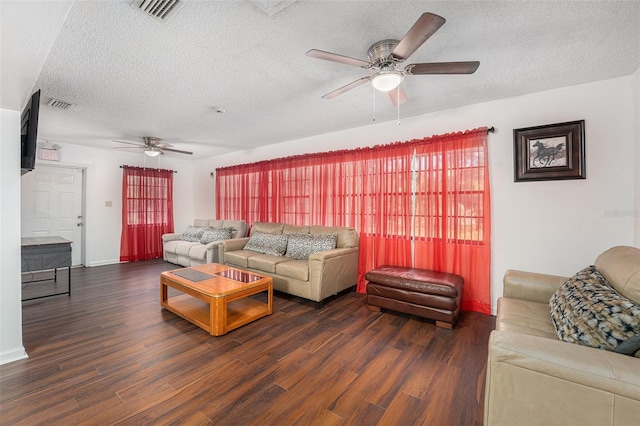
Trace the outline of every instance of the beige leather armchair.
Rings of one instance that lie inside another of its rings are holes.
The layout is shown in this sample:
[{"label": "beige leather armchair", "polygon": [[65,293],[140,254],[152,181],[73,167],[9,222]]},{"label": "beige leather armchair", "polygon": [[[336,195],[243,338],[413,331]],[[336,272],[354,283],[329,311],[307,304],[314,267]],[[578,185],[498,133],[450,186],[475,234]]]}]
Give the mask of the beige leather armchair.
[{"label": "beige leather armchair", "polygon": [[[514,270],[505,272],[504,281],[504,296],[498,300],[496,328],[490,336],[485,393],[484,422],[488,425],[640,425],[640,358],[608,351],[559,341],[549,313],[549,300],[555,291],[568,278]],[[631,247],[613,247],[596,258],[595,266],[619,293],[636,303],[640,303],[640,249]]]}]

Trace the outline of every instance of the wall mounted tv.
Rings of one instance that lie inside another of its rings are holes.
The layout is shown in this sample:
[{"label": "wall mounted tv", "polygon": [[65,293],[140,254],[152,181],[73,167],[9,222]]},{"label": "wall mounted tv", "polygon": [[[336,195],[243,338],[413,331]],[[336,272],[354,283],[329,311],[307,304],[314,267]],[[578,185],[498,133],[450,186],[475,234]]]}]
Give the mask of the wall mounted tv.
[{"label": "wall mounted tv", "polygon": [[21,115],[21,174],[24,174],[34,169],[37,149],[37,141],[38,123],[40,99],[40,89],[31,96],[31,97]]}]

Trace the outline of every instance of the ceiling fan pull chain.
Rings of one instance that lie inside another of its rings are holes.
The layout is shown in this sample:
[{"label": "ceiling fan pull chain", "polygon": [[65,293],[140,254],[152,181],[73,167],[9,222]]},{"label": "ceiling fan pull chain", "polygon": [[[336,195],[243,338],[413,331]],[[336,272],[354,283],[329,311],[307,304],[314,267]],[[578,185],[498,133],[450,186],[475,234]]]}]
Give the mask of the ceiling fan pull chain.
[{"label": "ceiling fan pull chain", "polygon": [[397,125],[400,125],[400,86],[398,86],[397,90],[396,88],[397,98]]},{"label": "ceiling fan pull chain", "polygon": [[373,105],[373,120],[375,123],[376,119],[376,90],[372,85]]}]

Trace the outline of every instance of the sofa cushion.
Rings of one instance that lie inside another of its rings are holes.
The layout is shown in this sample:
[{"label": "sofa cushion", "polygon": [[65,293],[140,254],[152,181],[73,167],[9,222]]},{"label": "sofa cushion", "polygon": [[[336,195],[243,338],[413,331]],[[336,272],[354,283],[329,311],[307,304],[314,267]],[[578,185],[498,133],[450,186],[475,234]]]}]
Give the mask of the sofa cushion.
[{"label": "sofa cushion", "polygon": [[310,227],[308,226],[301,226],[291,225],[285,224],[283,230],[283,234],[294,234],[292,233],[309,234],[310,232]]},{"label": "sofa cushion", "polygon": [[337,234],[306,234],[294,233],[290,235],[289,233],[285,256],[298,260],[303,260],[308,259],[310,255],[317,252],[331,250],[336,248]]},{"label": "sofa cushion", "polygon": [[549,314],[549,303],[542,303],[523,299],[504,297],[500,297],[497,303],[497,313],[495,329],[499,331],[508,331],[558,340],[558,336]]},{"label": "sofa cushion", "polygon": [[229,238],[241,238],[246,237],[247,231],[247,223],[243,220],[224,220],[222,225],[218,226],[221,228],[232,228],[232,236]]},{"label": "sofa cushion", "polygon": [[179,255],[185,256],[189,256],[189,254],[192,248],[196,246],[202,246],[199,242],[181,241],[180,240],[176,247],[175,253]]},{"label": "sofa cushion", "polygon": [[179,244],[184,243],[184,241],[180,240],[174,240],[170,241],[165,241],[163,244],[163,248],[165,252],[174,254],[177,253],[177,248]]},{"label": "sofa cushion", "polygon": [[552,320],[559,338],[564,341],[612,351],[619,345],[640,332],[640,305],[621,295],[612,287],[598,271],[595,266],[590,266],[580,271],[564,283],[550,299],[550,311]]},{"label": "sofa cushion", "polygon": [[201,238],[205,228],[198,227],[192,226],[188,226],[184,232],[182,234],[181,238],[183,241],[194,242],[199,242]]},{"label": "sofa cushion", "polygon": [[621,343],[616,347],[615,352],[627,355],[633,355],[636,357],[640,358],[640,334],[636,334],[630,338],[625,341]]},{"label": "sofa cushion", "polygon": [[201,261],[205,261],[206,259],[207,253],[207,249],[205,245],[201,244],[195,244],[189,249],[188,253],[188,257],[192,259],[200,260]]},{"label": "sofa cushion", "polygon": [[251,236],[255,233],[276,234],[283,234],[284,224],[282,223],[258,222],[255,222],[251,228]]},{"label": "sofa cushion", "polygon": [[636,303],[640,304],[640,248],[625,246],[617,246],[609,249],[598,256],[595,262],[595,267],[617,292],[630,299]]},{"label": "sofa cushion", "polygon": [[309,262],[304,260],[292,260],[286,257],[287,261],[276,264],[276,274],[286,277],[303,281],[309,281]]},{"label": "sofa cushion", "polygon": [[276,256],[283,256],[287,247],[287,235],[277,235],[258,232],[254,232],[243,249]]},{"label": "sofa cushion", "polygon": [[219,228],[223,227],[222,221],[220,220],[208,219],[194,219],[194,225],[195,227],[206,228],[210,227],[213,228]]},{"label": "sofa cushion", "polygon": [[203,233],[200,239],[200,244],[208,244],[215,241],[230,239],[232,234],[233,228],[206,228]]},{"label": "sofa cushion", "polygon": [[283,256],[277,256],[266,254],[257,254],[248,258],[248,267],[269,273],[276,273],[276,265],[282,262],[288,261],[289,259]]},{"label": "sofa cushion", "polygon": [[334,234],[334,233],[338,235],[336,246],[338,248],[349,248],[357,246],[357,236],[355,228],[343,227],[315,226],[310,226],[310,234]]},{"label": "sofa cushion", "polygon": [[258,253],[254,251],[244,250],[234,250],[236,251],[224,252],[224,263],[229,265],[236,266],[242,268],[248,268],[248,260],[250,257],[258,255]]}]

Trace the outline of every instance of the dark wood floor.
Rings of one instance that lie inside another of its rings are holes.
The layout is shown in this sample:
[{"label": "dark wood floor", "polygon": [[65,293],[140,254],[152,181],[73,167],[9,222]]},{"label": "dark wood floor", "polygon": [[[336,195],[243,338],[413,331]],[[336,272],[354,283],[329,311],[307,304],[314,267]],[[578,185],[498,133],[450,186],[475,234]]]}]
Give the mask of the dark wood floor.
[{"label": "dark wood floor", "polygon": [[[58,296],[23,303],[23,340],[30,358],[0,366],[0,424],[17,424],[143,424],[332,425],[481,425],[488,334],[494,327],[494,317],[467,312],[453,331],[436,328],[433,322],[404,315],[369,312],[363,295],[352,293],[343,294],[316,311],[312,303],[276,294],[273,315],[216,338],[159,306],[159,272],[177,267],[160,261],[149,261],[72,270],[73,296]],[[37,292],[42,284],[31,284],[24,292]]]}]

